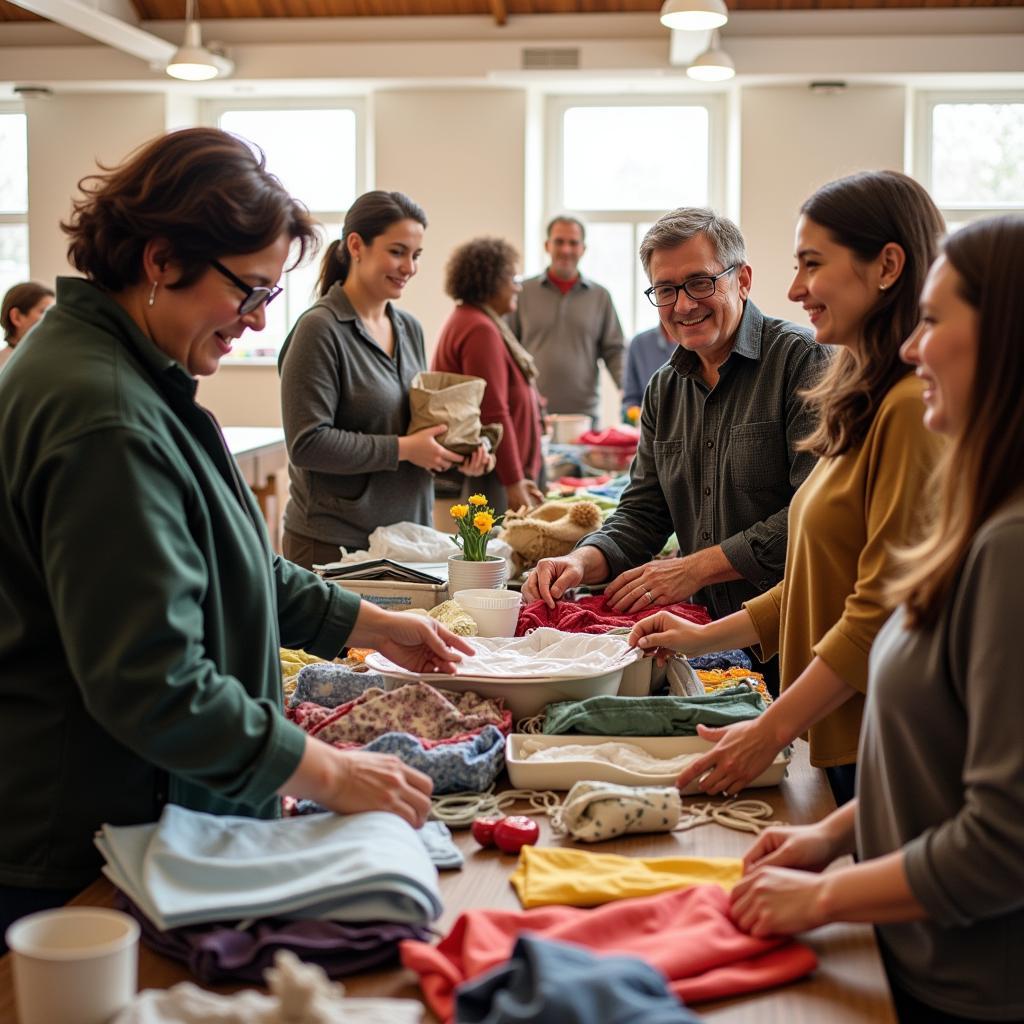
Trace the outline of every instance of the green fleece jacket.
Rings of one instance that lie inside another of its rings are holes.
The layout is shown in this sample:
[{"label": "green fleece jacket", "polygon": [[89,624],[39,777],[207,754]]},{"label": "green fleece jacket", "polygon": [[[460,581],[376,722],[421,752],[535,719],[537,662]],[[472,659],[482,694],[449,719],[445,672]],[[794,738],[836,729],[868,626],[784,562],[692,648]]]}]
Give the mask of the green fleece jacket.
[{"label": "green fleece jacket", "polygon": [[82,886],[96,876],[100,862],[91,840],[98,825],[154,821],[166,801],[217,813],[270,817],[280,813],[276,791],[298,766],[306,736],[281,715],[279,644],[333,658],[342,646],[358,614],[358,599],[273,554],[261,517],[211,415],[195,402],[196,380],[157,348],[109,296],[84,280],[60,279],[56,305],[11,359],[0,379],[0,885],[51,887]]}]

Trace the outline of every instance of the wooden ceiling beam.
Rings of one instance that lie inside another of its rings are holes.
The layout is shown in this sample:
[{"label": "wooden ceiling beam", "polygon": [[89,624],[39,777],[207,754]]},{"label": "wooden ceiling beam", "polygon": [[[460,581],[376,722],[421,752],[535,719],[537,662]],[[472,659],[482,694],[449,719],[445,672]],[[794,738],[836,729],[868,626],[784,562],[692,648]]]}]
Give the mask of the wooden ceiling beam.
[{"label": "wooden ceiling beam", "polygon": [[490,9],[495,21],[498,26],[503,26],[507,24],[508,13],[505,0],[489,0]]}]

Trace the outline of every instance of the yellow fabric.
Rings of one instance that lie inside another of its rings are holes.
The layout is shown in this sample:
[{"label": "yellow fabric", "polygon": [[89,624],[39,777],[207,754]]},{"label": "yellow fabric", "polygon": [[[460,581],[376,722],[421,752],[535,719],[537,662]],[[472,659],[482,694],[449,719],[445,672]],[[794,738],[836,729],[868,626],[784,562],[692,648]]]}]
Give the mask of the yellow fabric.
[{"label": "yellow fabric", "polygon": [[714,883],[729,891],[742,878],[742,861],[734,858],[699,858],[681,857],[643,858],[586,852],[569,848],[524,846],[521,850],[518,864],[510,879],[524,908],[551,905],[591,907],[618,900],[686,888],[696,885]]},{"label": "yellow fabric", "polygon": [[764,682],[762,674],[738,667],[724,669],[695,669],[697,675],[704,687],[706,693],[712,693],[733,686],[742,681],[748,681],[760,695],[767,705],[772,703],[772,698]]},{"label": "yellow fabric", "polygon": [[850,686],[861,691],[809,730],[811,762],[821,767],[855,762],[868,675],[868,656],[873,640],[891,611],[881,596],[891,564],[890,548],[914,540],[927,481],[945,442],[923,425],[922,382],[910,374],[894,386],[884,399],[862,444],[837,458],[821,458],[790,503],[786,572],[782,584],[746,603],[765,656],[779,649],[781,691],[792,685],[817,654]]},{"label": "yellow fabric", "polygon": [[279,651],[282,675],[283,692],[286,698],[290,698],[295,689],[298,673],[306,665],[319,663],[324,660],[300,650],[287,649],[282,647]]}]

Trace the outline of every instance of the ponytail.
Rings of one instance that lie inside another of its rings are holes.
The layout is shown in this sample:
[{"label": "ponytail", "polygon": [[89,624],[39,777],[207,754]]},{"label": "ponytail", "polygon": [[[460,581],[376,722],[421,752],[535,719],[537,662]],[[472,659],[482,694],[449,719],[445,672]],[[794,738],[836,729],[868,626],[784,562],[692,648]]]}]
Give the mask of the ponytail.
[{"label": "ponytail", "polygon": [[340,238],[333,241],[329,244],[322,259],[317,285],[317,293],[320,297],[324,296],[334,283],[339,282],[343,284],[348,274],[351,263],[351,256],[345,243],[345,238]]}]

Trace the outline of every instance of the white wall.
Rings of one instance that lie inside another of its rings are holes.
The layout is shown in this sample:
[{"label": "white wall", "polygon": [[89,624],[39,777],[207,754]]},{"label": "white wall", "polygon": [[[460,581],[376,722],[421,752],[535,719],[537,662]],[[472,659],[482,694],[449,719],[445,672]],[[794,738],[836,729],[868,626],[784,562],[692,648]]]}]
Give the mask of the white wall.
[{"label": "white wall", "polygon": [[837,94],[817,94],[805,86],[742,88],[738,110],[741,121],[740,192],[740,221],[754,272],[752,298],[765,313],[806,323],[801,309],[785,297],[792,276],[794,231],[800,205],[817,187],[837,177],[860,170],[904,169],[904,138],[907,91],[905,87],[854,85]]},{"label": "white wall", "polygon": [[376,93],[373,103],[375,147],[375,186],[406,192],[425,209],[429,223],[420,271],[407,289],[401,304],[422,322],[429,354],[452,306],[443,289],[445,263],[453,247],[480,234],[503,236],[522,251],[524,232],[524,158],[526,115],[526,92],[518,89],[489,90],[479,89],[441,90],[403,89]]},{"label": "white wall", "polygon": [[72,271],[66,260],[66,236],[60,231],[59,223],[69,215],[79,179],[97,170],[97,163],[116,164],[131,150],[165,129],[165,97],[159,94],[103,94],[62,94],[27,102],[31,272],[34,279],[47,281]]}]

